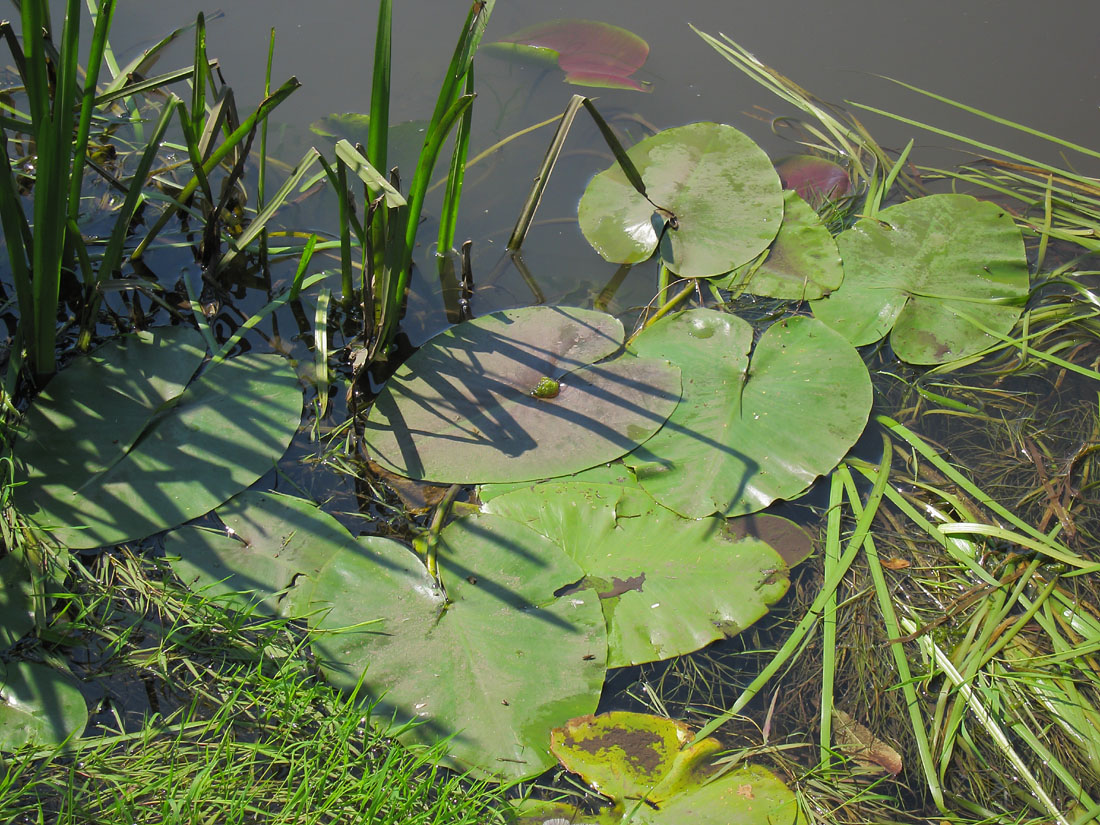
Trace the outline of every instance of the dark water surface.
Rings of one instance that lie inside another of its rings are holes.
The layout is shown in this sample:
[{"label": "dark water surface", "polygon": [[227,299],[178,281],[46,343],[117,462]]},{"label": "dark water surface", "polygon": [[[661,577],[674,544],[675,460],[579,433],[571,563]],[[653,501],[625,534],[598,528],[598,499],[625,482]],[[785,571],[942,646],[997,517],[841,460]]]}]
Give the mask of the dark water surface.
[{"label": "dark water surface", "polygon": [[[606,21],[632,30],[650,42],[650,59],[639,76],[654,83],[652,95],[603,90],[600,97],[633,108],[661,128],[697,119],[715,119],[741,126],[742,113],[757,104],[773,106],[767,94],[742,78],[690,30],[688,22],[711,34],[725,33],[764,61],[827,101],[857,100],[993,140],[999,132],[967,123],[876,78],[875,73],[893,77],[1086,145],[1095,141],[1100,123],[1100,55],[1095,34],[1100,28],[1100,4],[1086,0],[1041,4],[1019,0],[932,0],[880,3],[851,0],[816,3],[794,0],[734,3],[727,0],[620,0],[616,2],[500,0],[492,16],[486,43],[536,21],[575,17]],[[245,101],[258,97],[270,28],[277,30],[275,77],[298,76],[305,85],[277,117],[303,125],[331,111],[363,111],[367,105],[377,3],[372,0],[314,0],[292,3],[281,0],[234,0],[209,30],[210,54],[221,59],[227,79]],[[399,0],[395,5],[394,31],[396,119],[424,116],[469,5],[465,0]],[[574,87],[561,85],[559,76],[545,79],[533,95],[530,88],[538,70],[518,70],[489,57],[479,60],[479,121],[485,126],[523,110],[535,120],[560,110]],[[213,7],[190,0],[121,0],[116,18],[114,43],[122,50],[140,48]]]},{"label": "dark water surface", "polygon": [[[795,149],[770,133],[767,115],[794,112],[734,68],[690,30],[688,22],[711,34],[724,33],[827,102],[859,101],[960,132],[1050,162],[1060,161],[1053,146],[917,96],[876,76],[885,74],[1078,143],[1095,146],[1100,132],[1100,57],[1096,48],[1100,3],[1077,1],[1042,6],[1017,0],[932,1],[919,3],[807,2],[730,3],[723,0],[636,0],[613,2],[501,0],[494,10],[485,43],[538,21],[575,17],[600,20],[631,29],[650,43],[650,57],[636,77],[652,84],[650,94],[564,85],[559,70],[517,65],[486,53],[478,59],[472,154],[521,129],[560,113],[575,91],[596,95],[599,108],[635,141],[647,133],[639,123],[665,128],[697,120],[718,120],[747,132],[775,157]],[[293,163],[315,138],[308,124],[330,113],[367,111],[377,3],[331,0],[291,3],[280,0],[236,0],[209,24],[208,51],[218,59],[242,109],[259,101],[270,30],[277,32],[273,83],[295,74],[304,85],[274,114],[271,153]],[[524,251],[547,302],[587,303],[616,271],[592,252],[575,227],[576,204],[589,177],[612,162],[591,123],[582,115],[577,121]],[[464,0],[401,0],[395,4],[392,122],[429,117],[440,79],[469,6]],[[470,171],[459,226],[459,240],[474,239],[475,274],[492,271],[551,135],[545,128],[512,143]],[[112,40],[122,60],[147,47],[172,29],[192,22],[200,9],[212,17],[217,9],[189,0],[121,0]],[[867,127],[885,147],[899,149],[913,136],[918,140],[911,157],[919,163],[950,165],[968,159],[942,138],[866,114]],[[477,313],[531,302],[536,296],[510,268],[478,295]],[[414,292],[410,333],[418,339],[442,327],[434,283],[422,283]],[[613,313],[652,296],[652,285],[635,276],[609,308]],[[336,230],[330,214],[294,215],[322,234]],[[190,36],[163,68],[189,62]],[[428,225],[420,237],[432,239],[435,225]],[[418,261],[426,271],[428,247]]]}]

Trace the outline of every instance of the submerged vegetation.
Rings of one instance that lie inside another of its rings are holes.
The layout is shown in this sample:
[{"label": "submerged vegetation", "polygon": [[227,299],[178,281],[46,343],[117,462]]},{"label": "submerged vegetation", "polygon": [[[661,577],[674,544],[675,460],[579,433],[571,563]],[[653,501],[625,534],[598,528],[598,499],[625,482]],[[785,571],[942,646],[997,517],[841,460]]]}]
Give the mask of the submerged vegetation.
[{"label": "submerged vegetation", "polygon": [[[1,749],[0,813],[9,821],[296,821],[587,823],[954,821],[1086,824],[1100,817],[1100,681],[1093,657],[1100,634],[1097,467],[1100,438],[1097,244],[1100,189],[1093,178],[998,150],[958,170],[921,170],[910,150],[886,151],[855,116],[830,108],[728,39],[700,36],[731,63],[801,112],[798,156],[776,163],[733,125],[701,122],[657,132],[627,147],[589,99],[575,96],[564,113],[501,263],[524,271],[520,250],[576,114],[588,112],[615,160],[580,196],[577,224],[598,256],[656,274],[651,304],[615,318],[603,293],[589,306],[527,306],[475,316],[471,261],[453,249],[471,132],[475,57],[494,2],[471,6],[405,184],[391,147],[402,127],[390,122],[391,1],[380,2],[369,117],[332,117],[316,125],[335,145],[308,151],[269,198],[265,119],[298,85],[292,78],[243,118],[207,56],[205,19],[194,25],[194,65],[145,79],[179,30],[125,68],[115,65],[107,40],[113,2],[89,3],[97,18],[86,69],[78,66],[78,0],[70,0],[58,50],[43,0],[23,0],[23,40],[5,31],[19,79],[4,97],[0,207],[15,298],[3,402],[10,449],[3,503]],[[631,90],[649,47],[627,31],[590,21],[550,21],[503,38],[503,53],[548,52],[571,81]],[[399,337],[434,167],[452,142],[433,264],[460,301],[450,327],[410,354]],[[329,239],[280,226],[281,209],[320,181],[336,193],[337,225]],[[352,507],[304,490],[333,470],[355,483]],[[149,260],[177,248],[192,254],[195,270],[162,282]],[[312,345],[312,365],[288,357],[282,323]],[[305,478],[283,454],[309,454],[322,469]],[[245,179],[256,172],[258,202],[250,206]],[[97,184],[117,193],[92,209]],[[167,89],[188,82],[189,103]],[[302,387],[314,404],[302,423]],[[1093,160],[1100,153],[1054,141]]]}]

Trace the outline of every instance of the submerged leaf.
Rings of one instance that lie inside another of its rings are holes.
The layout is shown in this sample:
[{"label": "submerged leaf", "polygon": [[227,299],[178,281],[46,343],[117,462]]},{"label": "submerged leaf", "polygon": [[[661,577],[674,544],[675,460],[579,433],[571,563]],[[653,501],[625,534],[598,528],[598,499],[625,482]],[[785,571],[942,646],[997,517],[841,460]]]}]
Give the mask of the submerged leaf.
[{"label": "submerged leaf", "polygon": [[771,325],[757,342],[750,362],[747,357],[753,334],[750,325],[735,316],[703,308],[674,315],[653,325],[636,338],[631,346],[642,356],[667,358],[684,371],[684,398],[659,433],[623,459],[634,470],[642,487],[664,505],[685,516],[698,517],[717,512],[732,515],[756,512],[778,499],[790,499],[805,491],[817,477],[830,471],[858,439],[869,416],[872,398],[870,377],[860,355],[841,336],[810,317],[795,316]]},{"label": "submerged leaf", "polygon": [[833,707],[832,715],[835,726],[834,735],[837,750],[863,765],[878,768],[896,776],[901,773],[904,766],[902,758],[896,750],[878,738],[864,725],[856,721],[849,714]]},{"label": "submerged leaf", "polygon": [[813,306],[814,315],[858,346],[873,343],[889,333],[891,345],[899,358],[913,364],[938,364],[974,354],[997,342],[964,316],[970,316],[998,333],[1007,334],[1019,318],[1029,290],[1028,270],[1022,235],[1009,214],[997,205],[960,194],[939,194],[911,200],[879,211],[876,219],[864,218],[837,238],[846,273],[843,286]]},{"label": "submerged leaf", "polygon": [[526,51],[545,54],[554,59],[566,74],[565,80],[576,85],[630,89],[644,91],[645,87],[628,76],[643,66],[650,50],[646,41],[628,30],[603,22],[575,19],[548,21],[530,26],[507,36],[491,46],[495,51],[503,53],[509,50],[522,54]]},{"label": "submerged leaf", "polygon": [[643,491],[606,484],[550,481],[492,498],[485,510],[523,523],[560,546],[584,571],[583,586],[596,589],[608,627],[608,667],[617,667],[663,659],[691,652],[719,639],[737,634],[760,618],[788,589],[787,563],[773,548],[752,534],[733,532],[724,519],[687,520],[660,506]]},{"label": "submerged leaf", "polygon": [[655,433],[675,406],[680,396],[679,371],[663,360],[628,357],[593,364],[622,348],[622,325],[610,315],[582,309],[535,307],[497,312],[450,328],[421,347],[389,380],[373,406],[363,432],[369,457],[388,469],[412,478],[449,483],[525,481],[567,474],[616,459]]},{"label": "submerged leaf", "polygon": [[820,209],[826,202],[838,200],[848,194],[851,189],[851,181],[848,171],[838,164],[824,158],[812,155],[795,155],[777,161],[775,165],[785,189],[794,191],[814,209]]},{"label": "submerged leaf", "polygon": [[578,714],[595,710],[605,674],[606,631],[596,595],[586,589],[558,599],[554,592],[581,579],[582,571],[548,540],[517,523],[488,514],[454,520],[440,533],[439,570],[442,589],[418,557],[394,541],[373,537],[335,555],[319,574],[314,587],[314,608],[322,611],[315,646],[329,679],[346,690],[356,689],[362,677],[365,693],[378,700],[373,717],[379,724],[391,720],[401,741],[434,744],[448,737],[448,764],[496,778],[519,779],[538,775],[553,763],[549,750],[549,729]]},{"label": "submerged leaf", "polygon": [[66,547],[82,549],[140,539],[204,514],[248,486],[273,467],[296,432],[301,416],[301,389],[289,361],[280,355],[247,353],[212,366],[188,385],[204,355],[197,332],[177,328],[122,337],[75,361],[53,379],[36,400],[26,418],[27,436],[16,444],[16,463],[27,483],[15,489],[16,502],[27,517]]},{"label": "submerged leaf", "polygon": [[657,248],[661,233],[653,225],[656,214],[672,249],[665,261],[670,269],[682,277],[711,277],[725,273],[754,259],[774,240],[783,218],[782,187],[769,158],[749,137],[730,126],[713,123],[695,123],[661,132],[636,144],[627,152],[645,182],[648,199],[638,193],[618,164],[595,176],[586,189],[578,209],[579,226],[592,247],[607,260],[626,264],[648,259]]}]

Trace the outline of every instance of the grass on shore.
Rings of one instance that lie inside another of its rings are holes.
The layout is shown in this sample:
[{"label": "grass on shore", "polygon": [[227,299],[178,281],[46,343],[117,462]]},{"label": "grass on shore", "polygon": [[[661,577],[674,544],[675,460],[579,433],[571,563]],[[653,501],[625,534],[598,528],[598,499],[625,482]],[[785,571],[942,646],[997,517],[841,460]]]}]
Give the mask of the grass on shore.
[{"label": "grass on shore", "polygon": [[[75,646],[83,679],[105,687],[94,719],[101,727],[98,735],[54,750],[24,750],[5,761],[0,772],[0,822],[73,825],[100,823],[296,823],[370,822],[374,825],[479,825],[501,821],[494,811],[502,791],[436,767],[435,750],[413,752],[371,730],[362,700],[341,695],[318,676],[303,649],[303,635],[288,622],[238,615],[180,589],[164,571],[124,550],[97,558],[43,635]],[[29,652],[54,661],[65,656],[45,641]],[[150,710],[136,720],[129,709],[144,703]]]}]

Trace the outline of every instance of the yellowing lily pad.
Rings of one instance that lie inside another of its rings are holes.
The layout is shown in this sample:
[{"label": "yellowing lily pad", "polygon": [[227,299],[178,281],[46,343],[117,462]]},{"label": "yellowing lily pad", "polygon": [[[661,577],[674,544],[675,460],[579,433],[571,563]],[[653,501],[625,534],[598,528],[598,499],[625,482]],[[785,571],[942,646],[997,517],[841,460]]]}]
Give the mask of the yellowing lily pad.
[{"label": "yellowing lily pad", "polygon": [[685,724],[653,715],[620,711],[574,719],[553,732],[553,751],[564,766],[614,803],[591,815],[561,803],[529,803],[518,808],[511,820],[518,825],[545,825],[553,814],[570,823],[669,825],[776,825],[801,825],[805,822],[793,793],[775,776],[760,766],[747,765],[723,773],[716,761],[722,749],[719,742],[711,737],[692,744],[693,731]]}]

